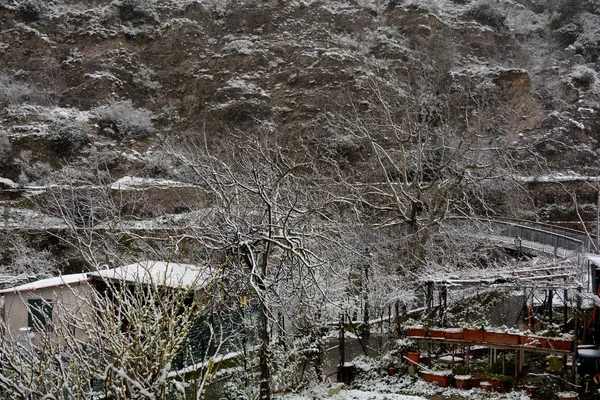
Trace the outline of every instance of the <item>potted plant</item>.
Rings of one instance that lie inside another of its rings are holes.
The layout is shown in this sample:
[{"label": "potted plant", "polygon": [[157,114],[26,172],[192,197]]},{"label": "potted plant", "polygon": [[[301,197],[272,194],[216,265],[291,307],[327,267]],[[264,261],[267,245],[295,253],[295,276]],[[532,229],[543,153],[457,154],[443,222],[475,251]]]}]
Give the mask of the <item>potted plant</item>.
[{"label": "potted plant", "polygon": [[523,332],[520,336],[520,344],[529,347],[542,348],[546,348],[547,346],[547,338],[541,336],[528,334]]},{"label": "potted plant", "polygon": [[492,382],[491,382],[494,388],[501,392],[507,392],[511,390],[512,386],[512,378],[504,375],[497,375],[492,378]]},{"label": "potted plant", "polygon": [[436,382],[442,387],[447,387],[451,384],[453,379],[451,370],[441,370],[437,371],[433,370],[422,370],[422,378],[427,382],[435,383]]},{"label": "potted plant", "polygon": [[484,342],[493,344],[508,345],[519,345],[519,341],[520,337],[516,334],[512,334],[505,331],[487,331],[487,329],[484,333]]},{"label": "potted plant", "polygon": [[420,352],[418,351],[408,351],[407,356],[409,365],[415,365],[419,363],[420,361]]},{"label": "potted plant", "polygon": [[485,380],[481,380],[480,385],[480,387],[483,391],[490,392],[492,391],[492,384],[489,382]]},{"label": "potted plant", "polygon": [[481,378],[481,383],[487,382],[494,388],[499,391],[504,392],[509,391],[512,387],[512,378],[504,375],[494,374],[484,374]]},{"label": "potted plant", "polygon": [[463,329],[463,339],[467,341],[478,343],[479,343],[483,342],[484,336],[484,332],[483,328],[470,328],[466,327],[464,328]]},{"label": "potted plant", "polygon": [[428,336],[432,338],[444,338],[445,336],[445,334],[444,329],[438,328],[430,328],[428,331]]},{"label": "potted plant", "polygon": [[524,389],[526,393],[526,394],[529,398],[533,398],[537,396],[539,392],[539,387],[536,385],[531,383],[524,385]]},{"label": "potted plant", "polygon": [[459,389],[463,389],[467,390],[470,389],[471,385],[471,379],[472,379],[471,375],[455,375],[454,378],[456,387]]},{"label": "potted plant", "polygon": [[463,340],[464,336],[462,328],[446,328],[444,332],[444,336],[446,339],[459,340]]},{"label": "potted plant", "polygon": [[579,397],[577,392],[569,391],[565,392],[560,392],[557,394],[558,400],[578,400]]},{"label": "potted plant", "polygon": [[551,348],[552,349],[564,351],[571,351],[572,349],[573,341],[569,339],[563,338],[548,338],[547,341],[547,347]]},{"label": "potted plant", "polygon": [[426,329],[422,326],[418,326],[414,325],[416,326],[411,326],[407,327],[407,336],[410,337],[425,337],[426,335]]},{"label": "potted plant", "polygon": [[546,337],[547,339],[547,347],[553,349],[563,351],[571,351],[573,344],[572,336],[568,334],[561,333],[559,325],[553,324],[549,324],[545,330],[539,332],[541,336]]}]

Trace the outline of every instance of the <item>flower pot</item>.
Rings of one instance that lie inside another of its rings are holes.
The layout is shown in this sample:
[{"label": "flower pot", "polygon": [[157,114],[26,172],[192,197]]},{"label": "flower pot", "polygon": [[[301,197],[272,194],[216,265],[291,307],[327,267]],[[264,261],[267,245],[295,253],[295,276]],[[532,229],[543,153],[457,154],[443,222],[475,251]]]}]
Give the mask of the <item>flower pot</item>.
[{"label": "flower pot", "polygon": [[408,328],[407,329],[407,336],[412,337],[425,337],[426,333],[426,332],[425,328],[421,327],[410,327]]},{"label": "flower pot", "polygon": [[481,329],[476,329],[464,328],[463,331],[463,339],[467,341],[475,342],[479,343],[483,342],[484,335],[484,331]]},{"label": "flower pot", "polygon": [[455,378],[455,385],[458,389],[462,389],[466,390],[470,389],[471,385],[471,376],[469,375],[457,375],[453,378]]},{"label": "flower pot", "polygon": [[407,356],[409,365],[415,365],[420,362],[420,352],[408,352]]},{"label": "flower pot", "polygon": [[463,340],[464,336],[463,333],[463,329],[457,328],[449,328],[444,331],[444,336],[446,339],[459,340]]},{"label": "flower pot", "polygon": [[423,371],[422,374],[422,378],[427,382],[433,383],[437,383],[442,387],[448,387],[452,383],[452,379],[453,379],[451,375],[445,375],[437,374],[434,372],[427,372]]},{"label": "flower pot", "polygon": [[497,379],[493,379],[491,383],[494,388],[498,391],[503,392],[507,392],[511,390],[512,386],[512,382],[509,380]]},{"label": "flower pot", "polygon": [[491,383],[487,381],[483,381],[483,379],[480,383],[480,388],[485,391],[487,392],[491,392],[493,387]]},{"label": "flower pot", "polygon": [[519,335],[502,332],[484,331],[484,342],[492,344],[505,345],[519,345]]},{"label": "flower pot", "polygon": [[445,333],[443,329],[431,329],[428,331],[429,337],[434,338],[442,338],[446,337],[444,335]]},{"label": "flower pot", "polygon": [[560,392],[556,395],[558,396],[558,400],[578,400],[579,396],[578,397],[578,393],[570,391],[568,392]]},{"label": "flower pot", "polygon": [[528,385],[524,387],[526,394],[529,398],[533,398],[537,396],[539,392],[539,387],[534,385]]},{"label": "flower pot", "polygon": [[571,351],[572,349],[572,341],[570,340],[562,339],[558,339],[548,338],[548,347],[551,348],[558,350]]},{"label": "flower pot", "polygon": [[538,336],[530,335],[521,335],[520,338],[520,344],[529,347],[542,348],[546,348],[547,346],[547,338]]}]

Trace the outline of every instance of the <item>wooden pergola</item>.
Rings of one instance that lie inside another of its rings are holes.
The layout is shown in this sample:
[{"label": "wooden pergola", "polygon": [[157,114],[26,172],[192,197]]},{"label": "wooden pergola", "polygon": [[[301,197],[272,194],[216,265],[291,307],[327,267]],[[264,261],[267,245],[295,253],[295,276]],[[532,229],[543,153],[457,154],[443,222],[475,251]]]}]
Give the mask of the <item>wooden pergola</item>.
[{"label": "wooden pergola", "polygon": [[[499,289],[532,290],[546,291],[548,302],[547,307],[549,320],[553,318],[553,308],[552,299],[556,293],[562,293],[563,301],[563,332],[567,328],[569,306],[567,300],[570,292],[575,300],[577,311],[581,309],[582,290],[580,270],[563,260],[551,263],[534,267],[519,268],[485,276],[461,277],[448,277],[424,280],[422,282],[426,289],[425,301],[426,305],[426,314],[429,326],[435,326],[435,310],[441,310],[440,315],[444,315],[448,307],[448,291],[453,290],[460,290],[477,287],[486,288],[492,290]],[[457,348],[463,348],[465,365],[468,371],[471,349],[475,346],[483,346],[489,349],[490,364],[496,361],[497,355],[501,354],[504,366],[504,356],[506,351],[515,351],[515,380],[522,371],[525,352],[534,352],[559,355],[563,357],[563,370],[567,372],[567,355],[573,355],[573,361],[571,367],[571,377],[576,381],[576,363],[578,339],[580,335],[579,328],[579,312],[576,311],[574,321],[574,339],[570,350],[565,350],[546,347],[527,346],[522,344],[512,345],[441,338],[423,337],[413,337],[412,339],[432,345],[446,345],[451,347],[453,358]],[[438,305],[434,305],[437,290]],[[443,319],[439,325],[445,325]]]}]

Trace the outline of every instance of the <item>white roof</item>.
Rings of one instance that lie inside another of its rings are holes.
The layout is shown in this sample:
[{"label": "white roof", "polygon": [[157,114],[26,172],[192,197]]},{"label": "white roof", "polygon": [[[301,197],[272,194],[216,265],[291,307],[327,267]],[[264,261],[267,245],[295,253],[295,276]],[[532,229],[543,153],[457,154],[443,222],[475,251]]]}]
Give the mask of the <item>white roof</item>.
[{"label": "white roof", "polygon": [[200,287],[205,286],[210,280],[212,276],[206,268],[202,269],[194,265],[188,264],[171,263],[158,261],[143,261],[140,262],[116,268],[104,270],[99,270],[90,274],[91,278],[127,282],[148,284],[178,288],[184,288],[193,286]]},{"label": "white roof", "polygon": [[585,259],[589,260],[590,261],[597,266],[599,266],[600,268],[600,255],[598,254],[590,253],[584,255]]},{"label": "white roof", "polygon": [[66,285],[71,285],[81,283],[89,280],[88,273],[80,273],[78,274],[62,275],[62,276],[51,278],[36,281],[22,285],[2,290],[0,290],[0,294],[15,293],[26,291],[33,291],[45,288],[56,287]]}]

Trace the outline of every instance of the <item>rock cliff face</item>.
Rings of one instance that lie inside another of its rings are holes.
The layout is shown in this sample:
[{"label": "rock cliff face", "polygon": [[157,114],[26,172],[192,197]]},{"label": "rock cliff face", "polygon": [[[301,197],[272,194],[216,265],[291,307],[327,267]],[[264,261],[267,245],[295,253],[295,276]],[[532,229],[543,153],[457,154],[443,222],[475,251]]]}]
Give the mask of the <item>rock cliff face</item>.
[{"label": "rock cliff face", "polygon": [[[270,127],[275,140],[300,148],[334,143],[342,161],[357,169],[363,168],[360,144],[342,143],[328,126],[328,113],[359,113],[374,106],[364,95],[366,83],[373,79],[408,88],[426,72],[436,83],[428,86],[432,98],[445,91],[458,116],[469,108],[451,93],[477,89],[477,99],[502,99],[502,128],[497,133],[513,139],[516,147],[527,148],[529,156],[514,155],[521,176],[573,170],[576,184],[598,174],[600,114],[598,68],[600,49],[600,11],[596,1],[582,0],[576,9],[569,6],[574,0],[551,1],[441,0],[418,1],[346,0],[300,1],[186,0],[1,0],[0,5],[0,156],[0,177],[4,178],[3,201],[14,208],[26,207],[50,184],[70,182],[80,186],[102,175],[106,185],[126,176],[185,181],[185,176],[164,157],[172,143],[202,136],[217,155],[226,133]],[[143,196],[160,195],[159,207],[124,207],[146,216],[186,210],[180,195],[166,196],[152,187]],[[554,202],[544,189],[537,198],[544,201],[508,211],[523,217]],[[424,115],[431,115],[431,105],[426,105]]]}]

